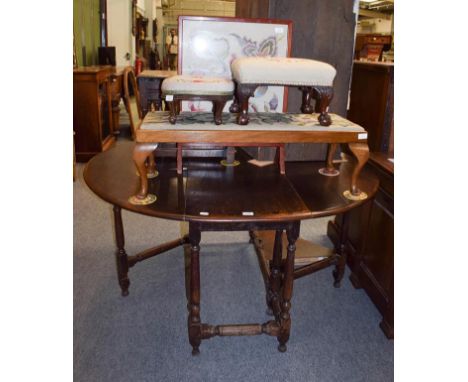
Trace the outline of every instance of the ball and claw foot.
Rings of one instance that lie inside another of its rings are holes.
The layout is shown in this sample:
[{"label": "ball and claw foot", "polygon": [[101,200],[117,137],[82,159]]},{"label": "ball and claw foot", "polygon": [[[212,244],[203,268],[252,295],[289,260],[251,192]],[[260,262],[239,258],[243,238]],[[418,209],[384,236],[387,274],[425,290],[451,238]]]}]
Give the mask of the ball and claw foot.
[{"label": "ball and claw foot", "polygon": [[240,115],[237,120],[237,123],[240,125],[247,125],[249,122],[249,117],[245,115]]},{"label": "ball and claw foot", "polygon": [[318,116],[318,120],[320,124],[320,125],[324,126],[328,126],[332,123],[330,115],[327,113],[321,113],[319,117]]},{"label": "ball and claw foot", "polygon": [[171,124],[175,124],[176,122],[176,117],[172,115],[169,116],[169,121]]},{"label": "ball and claw foot", "polygon": [[278,350],[283,353],[286,352],[287,348],[286,344],[279,344],[278,346]]},{"label": "ball and claw foot", "polygon": [[200,353],[200,351],[198,347],[194,347],[192,350],[192,356],[198,356]]}]

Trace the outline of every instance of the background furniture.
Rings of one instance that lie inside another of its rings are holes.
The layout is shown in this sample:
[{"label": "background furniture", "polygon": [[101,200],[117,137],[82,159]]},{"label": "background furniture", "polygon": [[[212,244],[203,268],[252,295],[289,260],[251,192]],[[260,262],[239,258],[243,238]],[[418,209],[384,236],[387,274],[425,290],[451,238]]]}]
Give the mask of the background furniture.
[{"label": "background furniture", "polygon": [[368,139],[369,147],[371,151],[393,153],[393,121],[394,101],[393,97],[394,91],[394,67],[393,63],[375,63],[354,61],[350,100],[350,108],[348,112],[348,119],[364,127],[369,134]]},{"label": "background furniture", "polygon": [[382,56],[383,52],[391,49],[392,39],[392,35],[372,34],[357,34],[356,38],[354,58],[358,60],[362,59],[370,61],[382,61]]},{"label": "background furniture", "polygon": [[163,70],[143,70],[137,77],[138,86],[140,94],[140,103],[143,116],[150,110],[152,105],[155,110],[162,110],[162,102],[161,87],[162,81],[166,78],[177,74],[177,71]]},{"label": "background furniture", "polygon": [[111,146],[115,139],[114,135],[118,133],[118,125],[119,105],[122,89],[122,84],[123,68],[118,68],[111,66],[89,66],[75,68],[73,72],[74,83],[73,88],[73,129],[75,132],[75,144],[77,161],[81,162],[89,160],[92,156],[107,149]]},{"label": "background furniture", "polygon": [[143,117],[142,113],[139,93],[135,75],[131,67],[127,67],[124,71],[123,77],[124,101],[125,107],[129,116],[130,125],[131,129],[132,137],[135,138],[135,132],[139,127],[142,121]]},{"label": "background furniture", "polygon": [[[394,302],[393,298],[394,276],[394,237],[393,232],[394,228],[393,205],[394,201],[393,182],[394,167],[387,154],[381,153],[371,153],[367,167],[380,181],[378,192],[374,198],[355,210],[349,212],[349,230],[345,236],[344,243],[348,256],[348,264],[352,270],[351,281],[356,288],[363,288],[369,296],[383,316],[380,326],[388,338],[394,338],[393,324]],[[343,222],[341,216],[337,216],[333,222],[329,222],[327,234],[336,245],[339,241],[340,235],[343,235]]]}]

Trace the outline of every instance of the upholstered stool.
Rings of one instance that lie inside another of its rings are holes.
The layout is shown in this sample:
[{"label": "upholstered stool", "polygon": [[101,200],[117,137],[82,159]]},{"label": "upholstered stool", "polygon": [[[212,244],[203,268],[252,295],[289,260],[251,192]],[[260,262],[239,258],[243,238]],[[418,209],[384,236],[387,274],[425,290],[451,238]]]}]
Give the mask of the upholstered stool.
[{"label": "upholstered stool", "polygon": [[321,113],[318,118],[320,125],[329,126],[332,122],[327,110],[333,95],[333,83],[336,73],[335,68],[329,64],[309,59],[276,57],[243,57],[233,61],[231,65],[232,74],[236,84],[235,100],[229,111],[239,113],[237,121],[241,126],[249,123],[248,112],[248,100],[254,93],[256,88],[261,85],[290,86],[298,87],[302,92],[302,101],[301,112],[307,114],[314,112],[311,106],[311,98],[315,99],[315,112]]},{"label": "upholstered stool", "polygon": [[203,77],[184,75],[177,75],[165,79],[162,84],[161,89],[166,102],[169,106],[170,115],[169,119],[170,123],[175,124],[177,116],[180,111],[180,101],[184,100],[201,101],[211,101],[213,105],[214,122],[219,126],[222,122],[222,112],[226,102],[232,99],[234,91],[234,84],[232,80],[224,78],[214,77]]}]

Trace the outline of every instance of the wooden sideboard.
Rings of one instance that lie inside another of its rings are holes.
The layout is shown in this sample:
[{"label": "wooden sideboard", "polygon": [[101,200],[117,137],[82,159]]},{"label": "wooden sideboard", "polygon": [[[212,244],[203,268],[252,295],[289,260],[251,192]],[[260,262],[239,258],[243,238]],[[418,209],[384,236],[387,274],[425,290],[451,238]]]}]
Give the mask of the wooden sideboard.
[{"label": "wooden sideboard", "polygon": [[80,162],[85,162],[98,153],[106,150],[112,145],[118,132],[119,116],[119,105],[123,86],[123,68],[118,68],[111,66],[91,66],[74,68],[73,103],[73,129],[75,133],[75,141],[76,159]]},{"label": "wooden sideboard", "polygon": [[[370,158],[366,167],[379,178],[380,184],[376,196],[360,207],[349,212],[349,231],[344,243],[348,254],[348,264],[352,272],[350,278],[355,287],[364,289],[383,316],[380,326],[388,338],[393,338],[394,333],[393,326],[394,300],[393,296],[394,278],[394,211],[393,207],[394,199],[393,181],[394,167],[393,163],[389,161],[390,155],[382,153],[371,153]],[[334,221],[330,221],[328,227],[328,235],[334,243],[338,243],[342,225],[342,215],[338,215]]]},{"label": "wooden sideboard", "polygon": [[347,115],[348,119],[364,127],[368,133],[368,143],[371,152],[386,152],[393,153],[393,121],[394,109],[393,105],[394,83],[394,67],[393,63],[376,63],[355,61],[353,68],[350,101],[350,108]]}]

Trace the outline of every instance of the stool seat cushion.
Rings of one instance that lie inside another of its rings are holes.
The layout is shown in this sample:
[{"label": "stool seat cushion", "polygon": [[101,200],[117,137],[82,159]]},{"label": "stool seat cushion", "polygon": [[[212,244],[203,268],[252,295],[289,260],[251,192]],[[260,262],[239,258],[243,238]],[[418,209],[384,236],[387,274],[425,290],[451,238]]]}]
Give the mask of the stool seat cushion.
[{"label": "stool seat cushion", "polygon": [[233,61],[231,65],[231,70],[234,78],[238,83],[245,84],[263,84],[301,86],[332,86],[336,73],[336,69],[330,64],[319,61],[309,59],[278,57],[242,57]]},{"label": "stool seat cushion", "polygon": [[205,77],[185,75],[176,75],[165,79],[162,83],[161,88],[163,95],[197,95],[201,96],[206,95],[233,95],[234,87],[233,81],[229,79],[218,77]]}]

